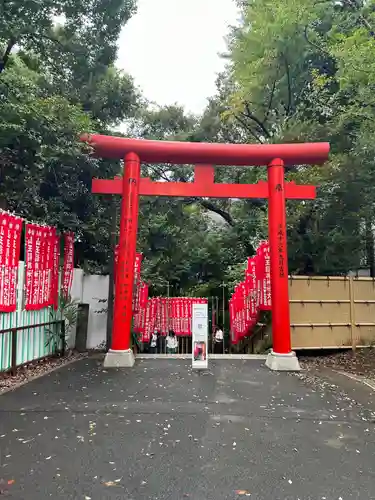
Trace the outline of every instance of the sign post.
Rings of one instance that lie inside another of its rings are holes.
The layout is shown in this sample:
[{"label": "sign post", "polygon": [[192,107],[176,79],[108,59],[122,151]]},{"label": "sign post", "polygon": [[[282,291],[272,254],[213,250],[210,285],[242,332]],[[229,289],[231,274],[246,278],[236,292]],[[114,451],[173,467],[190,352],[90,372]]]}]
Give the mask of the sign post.
[{"label": "sign post", "polygon": [[192,306],[192,368],[199,369],[208,369],[208,303],[193,303]]}]

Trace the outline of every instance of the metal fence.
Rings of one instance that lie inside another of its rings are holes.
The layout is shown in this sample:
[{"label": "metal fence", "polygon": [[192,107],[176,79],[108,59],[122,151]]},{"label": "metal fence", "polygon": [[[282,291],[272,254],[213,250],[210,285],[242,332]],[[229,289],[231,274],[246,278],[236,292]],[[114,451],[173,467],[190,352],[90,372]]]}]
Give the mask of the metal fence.
[{"label": "metal fence", "polygon": [[0,313],[0,372],[6,372],[10,371],[14,373],[17,367],[60,353],[63,353],[65,348],[65,321],[62,320],[60,314],[55,312],[51,315],[51,308],[47,308],[37,311],[17,311],[13,313]]},{"label": "metal fence", "polygon": [[[236,352],[240,349],[240,346],[236,346],[231,349],[230,342],[229,334],[224,335],[223,342],[219,343],[215,343],[214,336],[210,331],[208,338],[208,348],[210,354],[227,354],[233,351]],[[186,355],[192,353],[192,336],[177,336],[177,345],[176,354]],[[164,355],[168,353],[167,347],[166,336],[159,336],[158,343],[155,354],[162,354]],[[148,343],[140,343],[140,353],[146,353],[150,352],[149,345]]]}]

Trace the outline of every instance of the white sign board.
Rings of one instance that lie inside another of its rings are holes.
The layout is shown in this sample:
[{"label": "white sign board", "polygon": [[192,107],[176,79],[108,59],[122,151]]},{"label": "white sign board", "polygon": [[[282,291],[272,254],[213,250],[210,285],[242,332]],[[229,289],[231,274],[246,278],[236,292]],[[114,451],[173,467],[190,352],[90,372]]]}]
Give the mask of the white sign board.
[{"label": "white sign board", "polygon": [[208,369],[208,303],[193,303],[192,306],[192,367],[199,369]]}]

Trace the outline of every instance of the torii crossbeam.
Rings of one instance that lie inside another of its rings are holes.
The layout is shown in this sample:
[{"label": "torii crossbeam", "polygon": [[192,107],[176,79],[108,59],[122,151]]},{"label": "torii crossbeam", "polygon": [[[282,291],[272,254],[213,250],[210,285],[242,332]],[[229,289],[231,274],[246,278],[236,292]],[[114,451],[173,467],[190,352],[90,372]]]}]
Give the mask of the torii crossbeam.
[{"label": "torii crossbeam", "polygon": [[[284,181],[284,164],[322,164],[328,157],[329,143],[254,145],[221,144],[153,141],[94,135],[83,137],[94,149],[96,155],[108,158],[125,158],[124,176],[110,180],[92,179],[92,193],[122,195],[118,266],[115,293],[114,318],[111,348],[106,357],[105,366],[132,366],[135,362],[130,346],[132,314],[132,297],[139,204],[139,196],[203,197],[220,198],[264,198],[270,200],[268,213],[271,271],[272,324],[273,350],[267,360],[267,366],[276,370],[299,370],[298,360],[291,349],[288,284],[288,268],[286,234],[285,199],[315,199],[315,186],[300,185]],[[150,163],[195,164],[195,182],[156,182],[140,176],[140,161]],[[252,184],[214,183],[214,169],[213,165],[242,166],[267,166],[268,180]]]},{"label": "torii crossbeam", "polygon": [[[233,198],[243,199],[250,198],[269,198],[269,188],[266,180],[253,184],[214,183],[214,167],[210,165],[199,165],[194,167],[194,182],[166,182],[152,181],[148,178],[140,178],[139,196],[190,197]],[[111,180],[101,179],[93,179],[92,184],[92,192],[95,194],[113,194],[122,195],[123,191],[123,179],[120,177]],[[298,185],[293,182],[285,182],[285,198],[290,199],[314,199],[316,196],[316,190],[315,186],[307,185]]]}]

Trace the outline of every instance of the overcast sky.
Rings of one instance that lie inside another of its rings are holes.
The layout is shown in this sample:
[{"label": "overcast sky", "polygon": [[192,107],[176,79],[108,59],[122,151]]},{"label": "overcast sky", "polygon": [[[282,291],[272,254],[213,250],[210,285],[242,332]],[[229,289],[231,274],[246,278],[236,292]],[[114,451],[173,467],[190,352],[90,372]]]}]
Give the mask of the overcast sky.
[{"label": "overcast sky", "polygon": [[125,27],[119,41],[119,55],[117,65],[135,77],[135,82],[142,90],[146,98],[161,105],[178,103],[184,105],[187,111],[198,113],[202,112],[205,106],[207,97],[215,94],[215,81],[217,73],[223,69],[225,63],[218,55],[226,50],[225,37],[228,32],[228,26],[236,23],[237,11],[233,0],[138,0],[138,12]]}]

